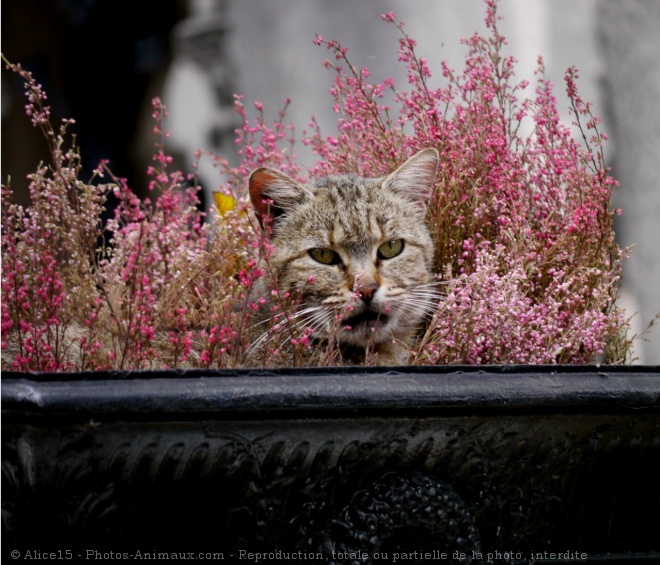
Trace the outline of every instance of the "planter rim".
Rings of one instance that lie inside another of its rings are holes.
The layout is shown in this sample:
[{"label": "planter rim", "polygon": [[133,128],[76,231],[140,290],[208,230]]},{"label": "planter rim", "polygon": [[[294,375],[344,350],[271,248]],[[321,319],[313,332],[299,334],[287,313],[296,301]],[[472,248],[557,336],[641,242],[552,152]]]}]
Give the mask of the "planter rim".
[{"label": "planter rim", "polygon": [[58,415],[97,420],[132,418],[170,419],[231,418],[350,417],[354,418],[397,415],[408,417],[518,413],[537,414],[552,413],[627,412],[660,414],[660,367],[638,366],[479,366],[349,368],[222,371],[149,371],[113,373],[44,374],[4,373],[2,381],[2,416],[21,419],[39,415]]}]

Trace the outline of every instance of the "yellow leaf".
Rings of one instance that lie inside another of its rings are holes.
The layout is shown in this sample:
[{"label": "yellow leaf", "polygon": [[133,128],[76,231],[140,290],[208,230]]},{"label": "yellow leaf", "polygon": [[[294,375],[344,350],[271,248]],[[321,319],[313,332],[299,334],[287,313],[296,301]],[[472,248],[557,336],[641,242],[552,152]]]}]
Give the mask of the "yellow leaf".
[{"label": "yellow leaf", "polygon": [[214,201],[217,209],[221,216],[232,210],[236,207],[237,201],[234,197],[224,194],[220,192],[213,192]]}]

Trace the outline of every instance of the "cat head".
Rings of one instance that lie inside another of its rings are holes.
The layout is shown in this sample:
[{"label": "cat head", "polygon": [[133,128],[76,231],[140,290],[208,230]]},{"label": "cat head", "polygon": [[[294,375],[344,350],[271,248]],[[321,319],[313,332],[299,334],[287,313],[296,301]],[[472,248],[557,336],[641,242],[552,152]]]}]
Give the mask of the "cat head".
[{"label": "cat head", "polygon": [[439,157],[436,149],[426,149],[413,156],[391,174],[381,178],[366,178],[350,175],[324,177],[304,186],[278,171],[262,167],[252,172],[249,181],[250,200],[262,228],[271,232],[271,242],[275,250],[268,260],[280,292],[302,291],[302,302],[295,318],[301,326],[310,328],[315,336],[325,337],[335,331],[340,343],[361,347],[393,341],[408,341],[423,317],[429,310],[437,294],[432,280],[433,244],[425,219],[427,205],[434,187]]}]

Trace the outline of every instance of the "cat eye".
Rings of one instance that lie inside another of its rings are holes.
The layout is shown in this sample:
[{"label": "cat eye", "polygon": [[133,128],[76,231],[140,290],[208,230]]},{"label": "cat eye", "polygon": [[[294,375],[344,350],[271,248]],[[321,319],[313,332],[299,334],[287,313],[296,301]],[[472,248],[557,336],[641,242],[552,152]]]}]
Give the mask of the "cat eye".
[{"label": "cat eye", "polygon": [[330,249],[322,248],[314,248],[309,251],[310,256],[316,261],[322,264],[328,265],[332,265],[342,263],[338,253]]},{"label": "cat eye", "polygon": [[398,255],[403,251],[404,245],[403,240],[399,239],[395,239],[384,243],[380,245],[377,251],[378,257],[382,259],[389,259],[394,257]]}]

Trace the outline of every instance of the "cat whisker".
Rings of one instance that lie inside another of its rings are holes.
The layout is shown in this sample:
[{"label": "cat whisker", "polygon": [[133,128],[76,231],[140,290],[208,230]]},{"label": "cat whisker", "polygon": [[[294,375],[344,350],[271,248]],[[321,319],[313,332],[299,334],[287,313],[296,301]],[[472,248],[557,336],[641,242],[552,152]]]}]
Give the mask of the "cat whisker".
[{"label": "cat whisker", "polygon": [[317,332],[320,328],[326,329],[326,330],[330,328],[333,317],[332,312],[322,308],[320,308],[313,316],[309,317],[307,321],[309,322],[307,327],[313,332]]},{"label": "cat whisker", "polygon": [[400,310],[407,315],[423,318],[430,318],[437,308],[437,304],[434,300],[426,298],[417,298],[415,297],[411,298],[409,297],[399,305]]},{"label": "cat whisker", "polygon": [[[310,306],[294,312],[280,312],[274,315],[271,319],[260,322],[260,324],[276,321],[269,329],[261,334],[250,346],[246,352],[246,355],[251,353],[258,349],[268,337],[278,333],[288,326],[297,331],[304,331],[305,328],[310,328],[313,332],[320,327],[327,324],[332,315],[321,306]],[[289,335],[287,341],[290,341],[295,335]]]},{"label": "cat whisker", "polygon": [[[295,321],[300,318],[305,316],[311,312],[314,312],[322,308],[318,306],[312,306],[302,310],[298,310],[293,312],[279,312],[273,316],[273,319],[276,320],[286,316],[285,320],[281,320],[276,324],[274,325],[272,329],[279,329],[283,323]],[[271,320],[266,320],[260,323],[266,323]]]},{"label": "cat whisker", "polygon": [[435,300],[440,299],[440,296],[422,296],[410,295],[404,298],[401,302],[401,304],[411,303],[418,304],[425,304],[428,306],[433,304]]},{"label": "cat whisker", "polygon": [[438,286],[448,284],[441,282],[437,282],[425,283],[420,285],[412,286],[409,290],[414,293],[419,292],[445,293],[445,291],[438,289]]},{"label": "cat whisker", "polygon": [[413,291],[408,295],[407,299],[422,300],[427,300],[432,302],[441,300],[447,296],[447,294],[443,292],[426,289],[421,291]]},{"label": "cat whisker", "polygon": [[406,298],[406,300],[423,301],[433,302],[438,301],[445,298],[446,294],[439,292],[434,292],[426,290],[422,292],[413,292],[409,294]]},{"label": "cat whisker", "polygon": [[263,341],[270,335],[271,331],[267,331],[262,333],[259,337],[252,342],[249,347],[245,352],[245,356],[249,356],[260,347]]}]

